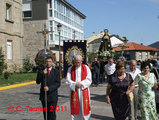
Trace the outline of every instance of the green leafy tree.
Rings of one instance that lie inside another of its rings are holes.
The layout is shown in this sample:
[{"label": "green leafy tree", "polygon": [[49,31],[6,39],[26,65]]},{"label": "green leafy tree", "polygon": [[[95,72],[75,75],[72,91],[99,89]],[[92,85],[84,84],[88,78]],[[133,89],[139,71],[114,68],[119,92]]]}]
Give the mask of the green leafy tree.
[{"label": "green leafy tree", "polygon": [[123,37],[124,43],[127,43],[128,41],[127,37]]},{"label": "green leafy tree", "polygon": [[4,59],[5,61],[4,56],[2,52],[2,47],[0,47],[0,76],[5,68],[6,69],[7,66],[6,65]]}]

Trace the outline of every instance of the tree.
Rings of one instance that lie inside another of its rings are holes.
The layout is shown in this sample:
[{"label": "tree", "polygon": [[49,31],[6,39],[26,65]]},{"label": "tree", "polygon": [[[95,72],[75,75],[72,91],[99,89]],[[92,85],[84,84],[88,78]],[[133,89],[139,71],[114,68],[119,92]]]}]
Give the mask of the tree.
[{"label": "tree", "polygon": [[124,43],[127,43],[128,41],[127,37],[123,37]]},{"label": "tree", "polygon": [[5,68],[6,70],[6,65],[4,61],[4,59],[5,61],[4,56],[2,52],[2,47],[0,47],[0,76]]}]

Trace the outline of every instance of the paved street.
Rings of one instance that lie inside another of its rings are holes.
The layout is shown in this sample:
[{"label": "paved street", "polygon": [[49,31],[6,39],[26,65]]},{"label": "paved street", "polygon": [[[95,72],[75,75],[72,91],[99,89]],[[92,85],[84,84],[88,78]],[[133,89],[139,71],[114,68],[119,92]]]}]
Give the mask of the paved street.
[{"label": "paved street", "polygon": [[[40,111],[36,111],[35,109],[31,109],[36,107],[40,108],[41,106],[41,104],[39,100],[39,93],[40,85],[32,84],[34,85],[30,85],[22,87],[10,89],[2,91],[0,91],[0,120],[43,120],[43,113]],[[105,94],[106,84],[104,84],[99,87],[91,87],[91,100],[92,111],[91,120],[113,120],[113,117],[111,107],[105,103]],[[59,112],[57,112],[57,120],[70,120],[69,93],[70,91],[68,87],[66,86],[64,81],[62,81],[62,84],[59,90],[59,98],[58,105],[60,109],[59,108]],[[9,105],[10,107],[11,105],[14,107],[14,111],[10,112],[8,109]],[[25,107],[28,106],[30,107]],[[63,112],[62,110],[63,107]],[[16,109],[17,107],[17,111]]]}]

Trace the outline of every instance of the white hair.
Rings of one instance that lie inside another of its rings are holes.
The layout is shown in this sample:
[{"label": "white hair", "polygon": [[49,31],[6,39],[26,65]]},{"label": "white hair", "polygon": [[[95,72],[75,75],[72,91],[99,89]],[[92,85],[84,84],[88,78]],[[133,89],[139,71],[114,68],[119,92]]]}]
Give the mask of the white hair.
[{"label": "white hair", "polygon": [[133,60],[130,61],[130,64],[134,62],[137,64],[137,61],[133,59]]},{"label": "white hair", "polygon": [[76,55],[75,54],[74,59],[76,58],[80,58],[82,62],[83,59],[81,55]]}]

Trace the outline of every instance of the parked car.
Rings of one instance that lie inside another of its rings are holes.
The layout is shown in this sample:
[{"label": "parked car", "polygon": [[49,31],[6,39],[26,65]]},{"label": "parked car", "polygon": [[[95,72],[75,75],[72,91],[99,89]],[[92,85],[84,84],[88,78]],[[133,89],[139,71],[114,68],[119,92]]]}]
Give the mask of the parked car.
[{"label": "parked car", "polygon": [[[150,72],[154,73],[157,79],[157,82],[159,82],[159,68],[155,67],[151,67],[151,71]],[[159,91],[157,89],[155,92],[155,97],[156,103],[157,111],[159,114]]]}]

